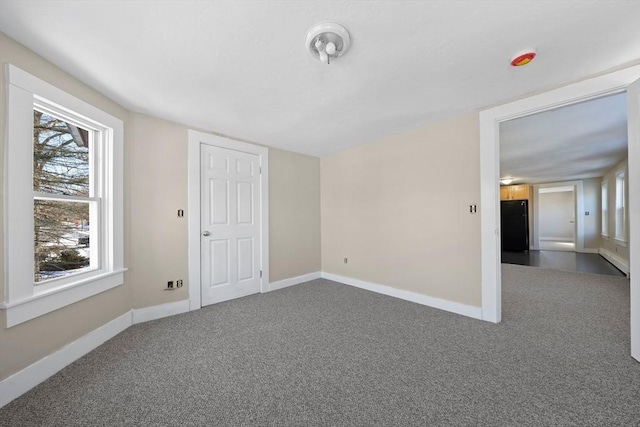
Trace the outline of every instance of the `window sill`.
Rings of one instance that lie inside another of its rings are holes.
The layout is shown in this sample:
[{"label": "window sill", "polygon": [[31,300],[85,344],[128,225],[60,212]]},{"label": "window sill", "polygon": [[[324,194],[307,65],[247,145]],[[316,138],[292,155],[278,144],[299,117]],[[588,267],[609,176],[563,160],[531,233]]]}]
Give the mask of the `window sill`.
[{"label": "window sill", "polygon": [[33,296],[20,300],[12,302],[0,304],[0,309],[6,311],[6,327],[8,328],[30,320],[113,288],[124,284],[124,269],[113,271],[93,276],[93,277],[38,293],[37,290]]},{"label": "window sill", "polygon": [[607,240],[609,240],[609,235],[601,234],[601,238]]},{"label": "window sill", "polygon": [[628,242],[627,241],[615,238],[614,240],[616,245],[618,246],[627,247]]}]

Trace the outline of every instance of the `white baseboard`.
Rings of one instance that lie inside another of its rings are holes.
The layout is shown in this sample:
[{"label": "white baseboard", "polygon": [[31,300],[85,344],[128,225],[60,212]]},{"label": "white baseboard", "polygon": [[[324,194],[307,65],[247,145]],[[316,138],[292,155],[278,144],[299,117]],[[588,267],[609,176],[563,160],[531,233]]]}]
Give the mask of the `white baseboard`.
[{"label": "white baseboard", "polygon": [[0,382],[0,408],[44,381],[70,364],[128,328],[132,323],[132,312],[129,311],[60,349],[5,379]]},{"label": "white baseboard", "polygon": [[599,254],[616,267],[623,272],[628,276],[630,274],[628,261],[623,259],[612,252],[604,248],[599,248]]},{"label": "white baseboard", "polygon": [[135,309],[133,310],[132,323],[136,324],[175,315],[184,313],[190,311],[189,299],[188,299],[175,302],[162,304],[153,306]]},{"label": "white baseboard", "polygon": [[542,241],[547,241],[566,242],[572,242],[573,240],[573,238],[560,237],[550,237],[546,236],[548,237],[539,237],[539,240]]},{"label": "white baseboard", "polygon": [[599,253],[599,249],[595,248],[583,248],[583,250],[579,252],[582,253],[588,253],[597,254]]},{"label": "white baseboard", "polygon": [[321,274],[318,270],[318,272],[309,273],[304,275],[299,276],[285,279],[278,281],[269,283],[268,290],[272,291],[303,283],[313,280],[321,278]]},{"label": "white baseboard", "polygon": [[131,310],[124,314],[49,355],[5,379],[0,382],[0,408],[47,379],[65,367],[125,330],[133,324],[144,322],[183,313],[189,311],[189,299],[175,302]]},{"label": "white baseboard", "polygon": [[322,272],[320,277],[330,280],[367,290],[394,297],[431,307],[477,319],[482,320],[482,308],[459,303],[412,292],[374,283],[364,281],[330,273]]},{"label": "white baseboard", "polygon": [[[180,301],[132,310],[124,314],[38,361],[5,379],[0,382],[0,408],[47,379],[65,367],[125,330],[133,324],[144,322],[187,312],[189,311],[189,299]],[[331,280],[390,296],[478,319],[482,319],[482,312],[481,308],[458,303],[377,284],[328,273],[320,272],[315,272],[275,282],[269,284],[269,290],[276,290],[317,279],[322,277]]]}]

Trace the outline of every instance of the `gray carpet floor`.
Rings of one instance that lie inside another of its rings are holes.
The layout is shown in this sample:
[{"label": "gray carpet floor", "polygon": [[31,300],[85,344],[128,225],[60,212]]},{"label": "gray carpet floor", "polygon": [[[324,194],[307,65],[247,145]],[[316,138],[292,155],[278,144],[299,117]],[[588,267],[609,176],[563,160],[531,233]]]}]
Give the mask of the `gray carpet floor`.
[{"label": "gray carpet floor", "polygon": [[503,323],[495,325],[324,280],[318,280],[270,293],[242,298],[185,314],[133,326],[0,410],[0,426],[228,425],[233,426],[340,426],[344,425],[425,426],[520,426],[525,425],[640,426],[640,364],[629,357],[629,281],[624,278],[503,264]]}]

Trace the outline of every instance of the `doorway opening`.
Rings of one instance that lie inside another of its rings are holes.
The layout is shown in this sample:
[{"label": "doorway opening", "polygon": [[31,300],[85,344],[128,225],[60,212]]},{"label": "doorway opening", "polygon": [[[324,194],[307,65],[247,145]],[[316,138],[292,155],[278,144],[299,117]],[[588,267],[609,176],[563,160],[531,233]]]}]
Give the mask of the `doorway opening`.
[{"label": "doorway opening", "polygon": [[538,239],[537,245],[540,250],[563,251],[575,252],[576,248],[576,205],[575,207],[576,200],[574,186],[562,186],[558,187],[537,187]]},{"label": "doorway opening", "polygon": [[[500,322],[502,317],[500,224],[500,203],[499,192],[501,147],[500,146],[500,125],[510,120],[560,108],[609,95],[626,92],[629,117],[637,117],[640,113],[640,83],[637,78],[640,73],[640,66],[634,66],[616,72],[589,79],[518,101],[485,110],[480,113],[481,175],[482,293],[482,305],[483,319],[493,322]],[[638,194],[640,180],[640,124],[635,120],[628,120],[628,195]],[[632,275],[630,276],[631,320],[631,355],[640,361],[640,274]],[[633,226],[640,220],[640,201],[631,196],[629,200],[629,218],[630,232],[628,241],[629,263],[629,271],[639,268],[633,261],[640,258],[640,227]],[[585,211],[578,211],[578,218]]]}]

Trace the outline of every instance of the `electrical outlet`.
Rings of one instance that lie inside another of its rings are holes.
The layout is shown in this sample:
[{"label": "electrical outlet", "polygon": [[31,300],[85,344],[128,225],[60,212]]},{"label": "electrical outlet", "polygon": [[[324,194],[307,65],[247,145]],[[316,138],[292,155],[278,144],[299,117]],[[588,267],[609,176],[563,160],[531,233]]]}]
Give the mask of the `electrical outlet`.
[{"label": "electrical outlet", "polygon": [[172,281],[168,281],[167,284],[167,288],[166,286],[165,290],[174,290],[174,282]]},{"label": "electrical outlet", "polygon": [[176,282],[176,286],[177,288],[181,288],[183,285],[183,281],[182,279],[178,279]]},{"label": "electrical outlet", "polygon": [[344,259],[344,263],[347,264],[348,263],[348,259],[346,256]]}]

